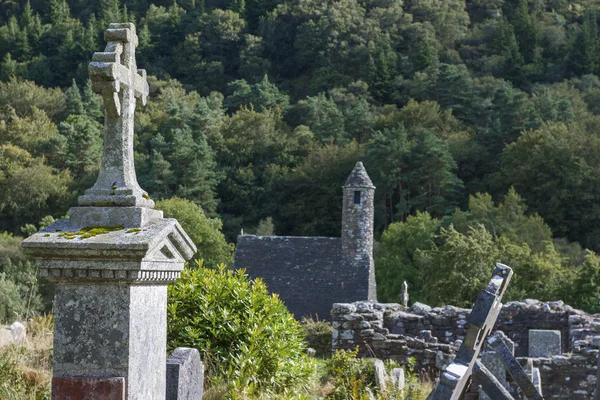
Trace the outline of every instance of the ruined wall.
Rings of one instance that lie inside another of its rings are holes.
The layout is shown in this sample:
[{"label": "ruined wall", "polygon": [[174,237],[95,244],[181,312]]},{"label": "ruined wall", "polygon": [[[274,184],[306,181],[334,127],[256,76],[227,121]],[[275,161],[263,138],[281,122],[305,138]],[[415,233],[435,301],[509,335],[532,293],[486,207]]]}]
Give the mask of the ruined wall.
[{"label": "ruined wall", "polygon": [[[405,308],[398,304],[384,304],[369,302],[357,302],[349,304],[334,304],[332,311],[333,337],[333,350],[359,348],[359,354],[366,357],[391,358],[403,363],[409,357],[414,357],[418,369],[432,373],[447,366],[464,338],[470,310],[449,306],[442,308],[434,308],[418,303],[409,308]],[[515,353],[517,357],[527,356],[529,329],[549,329],[562,331],[562,355],[533,359],[534,366],[539,367],[542,377],[543,392],[546,399],[588,399],[592,397],[596,384],[597,357],[600,346],[600,318],[572,308],[560,301],[543,303],[536,300],[527,300],[523,302],[511,302],[504,305],[494,330],[501,330],[515,342]],[[523,364],[528,358],[518,358]]]}]

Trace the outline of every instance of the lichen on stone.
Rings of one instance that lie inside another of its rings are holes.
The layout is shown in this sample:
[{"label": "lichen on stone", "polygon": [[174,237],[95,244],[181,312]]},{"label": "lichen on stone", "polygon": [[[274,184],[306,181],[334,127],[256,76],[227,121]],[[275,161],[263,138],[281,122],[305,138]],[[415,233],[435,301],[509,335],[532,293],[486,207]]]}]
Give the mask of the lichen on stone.
[{"label": "lichen on stone", "polygon": [[83,239],[94,237],[98,235],[105,234],[116,231],[122,230],[125,228],[122,226],[117,226],[113,227],[85,227],[78,231],[72,232],[64,232],[58,235],[63,238],[71,240],[76,238]]}]

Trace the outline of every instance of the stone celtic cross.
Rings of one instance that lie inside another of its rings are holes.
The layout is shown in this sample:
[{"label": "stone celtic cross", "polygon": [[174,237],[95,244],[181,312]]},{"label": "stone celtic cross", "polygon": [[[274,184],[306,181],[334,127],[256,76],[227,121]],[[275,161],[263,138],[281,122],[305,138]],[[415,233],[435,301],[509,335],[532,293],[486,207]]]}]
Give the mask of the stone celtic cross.
[{"label": "stone celtic cross", "polygon": [[134,166],[133,135],[136,98],[140,98],[145,106],[149,91],[145,70],[138,70],[135,58],[135,49],[138,43],[135,27],[132,23],[112,23],[103,36],[108,43],[104,52],[95,52],[88,68],[93,90],[102,96],[105,108],[104,147],[103,158],[99,175],[95,185],[79,198],[79,206],[120,207],[129,207],[133,206],[153,208],[154,203],[140,187],[137,181]]}]

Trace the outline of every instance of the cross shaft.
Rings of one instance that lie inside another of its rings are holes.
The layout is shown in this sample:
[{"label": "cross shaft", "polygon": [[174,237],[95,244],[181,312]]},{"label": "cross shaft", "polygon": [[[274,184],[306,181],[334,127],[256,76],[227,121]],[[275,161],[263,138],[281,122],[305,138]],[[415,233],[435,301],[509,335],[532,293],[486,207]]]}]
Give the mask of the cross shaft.
[{"label": "cross shaft", "polygon": [[154,203],[139,186],[134,167],[133,132],[136,98],[140,98],[145,106],[149,90],[145,71],[136,69],[135,51],[138,41],[133,23],[110,24],[104,35],[107,44],[104,52],[95,52],[88,68],[93,90],[102,96],[105,108],[104,149],[100,172],[95,185],[79,198],[79,206],[139,206],[153,208]]}]

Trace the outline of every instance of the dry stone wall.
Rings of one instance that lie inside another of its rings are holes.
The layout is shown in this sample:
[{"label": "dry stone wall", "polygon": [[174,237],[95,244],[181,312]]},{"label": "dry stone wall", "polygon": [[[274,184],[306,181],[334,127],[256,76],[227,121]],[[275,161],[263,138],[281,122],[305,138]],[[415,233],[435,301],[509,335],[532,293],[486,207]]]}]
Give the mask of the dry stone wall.
[{"label": "dry stone wall", "polygon": [[[409,308],[396,304],[387,304],[363,301],[352,303],[337,303],[333,305],[332,314],[333,337],[332,350],[358,348],[361,356],[396,360],[402,364],[410,357],[414,358],[418,370],[434,374],[448,365],[465,336],[470,309],[459,308],[451,306],[434,308],[418,303]],[[529,299],[522,302],[509,302],[503,306],[494,330],[502,330],[515,344],[515,354],[523,364],[527,363],[529,330],[537,329],[560,330],[562,338],[562,354],[533,360],[534,366],[540,369],[545,399],[591,399],[596,387],[597,358],[600,346],[600,315],[589,315],[560,301],[544,302]]]}]

